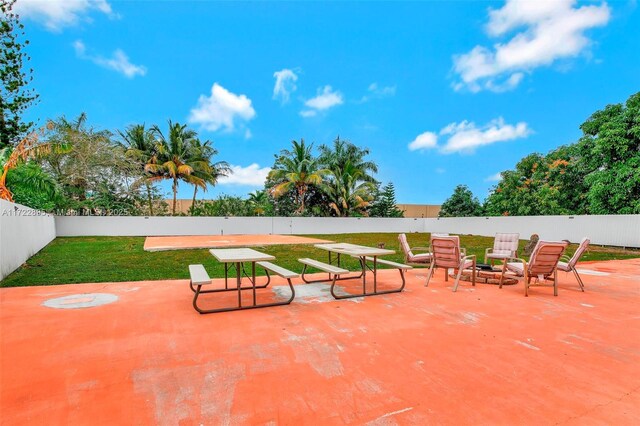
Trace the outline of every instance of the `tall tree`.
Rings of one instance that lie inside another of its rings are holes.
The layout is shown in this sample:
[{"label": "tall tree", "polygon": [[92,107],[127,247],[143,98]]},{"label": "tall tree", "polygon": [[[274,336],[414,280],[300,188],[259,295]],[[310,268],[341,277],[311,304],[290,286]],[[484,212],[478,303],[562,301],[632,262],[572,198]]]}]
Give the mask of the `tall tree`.
[{"label": "tall tree", "polygon": [[[198,138],[192,139],[194,159],[199,157],[200,161],[194,163],[194,168],[193,175],[202,179],[205,184],[203,190],[207,190],[208,185],[214,186],[217,184],[220,177],[227,176],[231,173],[231,169],[228,163],[224,161],[212,162],[212,158],[218,155],[218,150],[213,147],[213,143],[208,140],[202,143]],[[192,202],[192,206],[195,205],[197,192],[199,185],[194,185],[194,190]]]},{"label": "tall tree", "polygon": [[323,191],[327,194],[329,201],[329,206],[334,213],[338,216],[345,217],[364,214],[366,209],[369,205],[376,187],[374,183],[369,181],[365,181],[365,176],[361,168],[356,167],[348,161],[336,170],[330,170],[328,176],[328,181],[322,185]]},{"label": "tall tree", "polygon": [[48,142],[66,147],[64,151],[54,150],[43,158],[43,166],[46,171],[52,174],[62,189],[64,196],[64,203],[61,207],[73,209],[92,209],[99,210],[119,208],[128,210],[130,214],[137,213],[141,200],[140,188],[136,183],[139,179],[140,172],[139,165],[126,155],[124,151],[113,141],[111,132],[104,130],[98,130],[89,125],[86,114],[82,113],[75,120],[68,120],[63,116],[54,122]]},{"label": "tall tree", "polygon": [[370,154],[369,148],[361,148],[346,140],[343,140],[338,137],[333,142],[333,146],[320,145],[319,150],[319,161],[323,167],[339,175],[343,173],[347,165],[353,170],[358,170],[359,178],[364,181],[368,182],[377,183],[373,175],[379,171],[376,163],[365,159],[366,156]]},{"label": "tall tree", "polygon": [[313,144],[307,145],[302,138],[300,142],[292,141],[292,150],[282,150],[279,156],[277,156],[273,169],[269,174],[268,179],[274,182],[274,186],[269,188],[270,193],[276,198],[283,196],[293,189],[295,202],[298,207],[296,214],[303,214],[305,211],[305,202],[310,187],[317,187],[321,185],[323,177],[328,171],[320,166],[318,159],[312,154]]},{"label": "tall tree", "polygon": [[591,170],[585,178],[588,189],[589,212],[593,214],[640,214],[640,91],[628,98],[625,104],[608,105],[602,110],[596,112],[580,127],[584,134],[579,143],[583,157],[588,163]]},{"label": "tall tree", "polygon": [[33,122],[23,122],[22,117],[25,110],[37,100],[38,96],[33,89],[27,88],[32,79],[33,69],[25,69],[26,63],[31,59],[24,50],[29,43],[24,37],[24,27],[21,23],[17,14],[13,13],[14,0],[0,0],[0,46],[0,78],[1,82],[0,93],[0,149],[15,144],[31,130]]},{"label": "tall tree", "polygon": [[203,170],[207,169],[208,165],[195,148],[197,136],[196,132],[178,123],[174,123],[169,119],[168,124],[168,136],[164,135],[158,126],[154,125],[151,129],[157,139],[156,143],[157,157],[147,164],[146,170],[152,174],[151,180],[158,180],[167,179],[172,181],[173,202],[172,207],[172,216],[176,211],[178,186],[180,181],[206,189],[206,181],[201,177],[194,174],[194,169]]},{"label": "tall tree", "polygon": [[376,194],[375,199],[370,208],[370,216],[375,217],[403,217],[404,215],[402,210],[398,209],[397,204],[394,184],[390,182],[381,189],[383,190],[378,190]]},{"label": "tall tree", "polygon": [[144,124],[137,124],[128,127],[124,132],[118,131],[121,139],[120,144],[125,151],[126,155],[134,160],[139,165],[140,171],[140,181],[145,185],[148,206],[150,215],[154,216],[153,203],[153,186],[152,173],[145,168],[152,160],[157,157],[157,151],[154,137],[150,129],[146,129]]},{"label": "tall tree", "polygon": [[454,190],[453,194],[442,204],[439,216],[442,217],[457,217],[480,216],[482,213],[482,206],[478,200],[466,185],[458,185]]}]

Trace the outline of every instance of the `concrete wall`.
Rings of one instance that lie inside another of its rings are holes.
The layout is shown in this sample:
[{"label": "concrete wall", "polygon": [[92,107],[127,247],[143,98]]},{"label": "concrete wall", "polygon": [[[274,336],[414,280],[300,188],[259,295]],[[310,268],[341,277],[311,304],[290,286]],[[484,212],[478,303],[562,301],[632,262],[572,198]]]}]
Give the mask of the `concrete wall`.
[{"label": "concrete wall", "polygon": [[438,205],[409,204],[408,204],[398,204],[397,208],[403,211],[405,218],[437,218],[442,206]]},{"label": "concrete wall", "polygon": [[52,215],[45,214],[27,207],[0,199],[0,280],[3,279],[49,243],[56,237],[55,221]]},{"label": "concrete wall", "polygon": [[640,215],[605,215],[601,216],[554,216],[467,218],[307,218],[209,217],[56,217],[57,236],[94,236],[209,235],[253,233],[258,234],[332,234],[374,232],[404,233],[421,232],[439,232],[493,236],[497,232],[519,232],[522,239],[528,239],[531,234],[536,233],[543,239],[556,240],[568,239],[573,242],[579,242],[583,236],[589,236],[594,244],[630,247],[640,247]]}]

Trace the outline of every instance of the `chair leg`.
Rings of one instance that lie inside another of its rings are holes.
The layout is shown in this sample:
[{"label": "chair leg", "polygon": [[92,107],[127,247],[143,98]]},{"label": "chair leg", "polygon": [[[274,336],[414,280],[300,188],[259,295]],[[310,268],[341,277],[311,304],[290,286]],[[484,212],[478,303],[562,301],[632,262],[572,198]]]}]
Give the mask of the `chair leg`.
[{"label": "chair leg", "polygon": [[448,282],[449,274],[449,268],[443,268],[444,270],[444,274],[445,282]]},{"label": "chair leg", "polygon": [[554,292],[554,296],[557,296],[558,294],[558,286],[557,273],[557,269],[555,269],[554,272],[553,280],[554,280],[553,284]]},{"label": "chair leg", "polygon": [[582,292],[584,292],[584,286],[583,281],[582,281],[580,276],[575,268],[572,268],[572,270],[580,286]]},{"label": "chair leg", "polygon": [[525,294],[525,297],[528,297],[528,289],[530,282],[530,276],[529,278],[528,273],[525,268],[524,275]]},{"label": "chair leg", "polygon": [[427,278],[425,285],[425,287],[427,287],[432,276],[434,272],[435,268],[435,264],[433,262],[431,266],[430,266]]},{"label": "chair leg", "polygon": [[476,258],[473,258],[472,269],[472,286],[475,286],[476,284],[476,268],[477,264],[476,262]]},{"label": "chair leg", "polygon": [[455,281],[454,285],[453,292],[456,292],[458,287],[461,274],[463,269],[460,267],[459,267],[457,272]]},{"label": "chair leg", "polygon": [[503,283],[504,273],[505,275],[506,269],[506,263],[507,262],[503,263],[502,273],[501,273],[499,285],[499,289],[502,289]]}]

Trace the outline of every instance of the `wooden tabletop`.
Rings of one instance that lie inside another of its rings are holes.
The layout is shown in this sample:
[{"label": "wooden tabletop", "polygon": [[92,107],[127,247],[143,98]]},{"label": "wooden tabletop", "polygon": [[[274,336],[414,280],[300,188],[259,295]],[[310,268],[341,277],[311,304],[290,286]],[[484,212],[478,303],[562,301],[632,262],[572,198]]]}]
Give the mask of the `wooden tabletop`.
[{"label": "wooden tabletop", "polygon": [[394,254],[395,251],[387,249],[376,248],[353,244],[347,243],[330,243],[328,244],[316,244],[314,247],[332,252],[337,253],[355,256],[380,256]]},{"label": "wooden tabletop", "polygon": [[210,249],[209,252],[219,261],[223,263],[248,262],[275,260],[275,257],[249,248],[228,248],[226,249]]}]

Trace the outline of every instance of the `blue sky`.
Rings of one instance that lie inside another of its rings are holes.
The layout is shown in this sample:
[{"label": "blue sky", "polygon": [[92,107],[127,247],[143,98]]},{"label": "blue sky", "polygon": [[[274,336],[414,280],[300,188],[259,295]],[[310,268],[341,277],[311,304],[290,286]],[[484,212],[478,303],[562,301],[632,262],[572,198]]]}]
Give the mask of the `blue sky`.
[{"label": "blue sky", "polygon": [[[94,127],[113,130],[135,123],[158,124],[165,129],[167,119],[189,123],[205,139],[212,139],[220,153],[218,159],[232,163],[237,173],[203,196],[211,199],[222,193],[244,195],[258,187],[277,153],[299,137],[316,144],[329,143],[337,136],[371,149],[371,159],[379,164],[378,180],[395,183],[398,203],[442,203],[459,183],[467,184],[482,200],[487,194],[497,173],[513,167],[519,159],[530,152],[546,152],[580,137],[579,125],[593,112],[610,103],[619,103],[640,89],[640,19],[636,1],[604,2],[557,1],[358,3],[239,3],[199,1],[18,0],[17,8],[25,23],[39,104],[28,111],[29,118],[40,122],[63,115],[72,118],[84,111]],[[192,189],[182,184],[179,197],[190,198]]]}]

